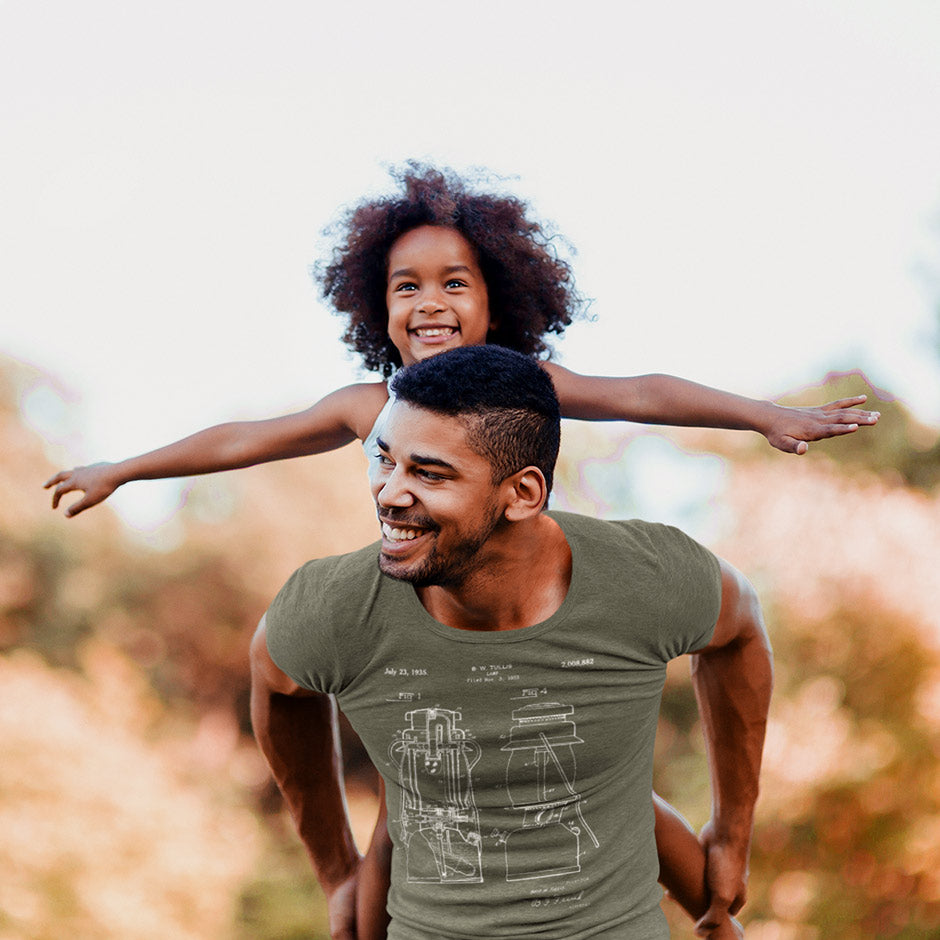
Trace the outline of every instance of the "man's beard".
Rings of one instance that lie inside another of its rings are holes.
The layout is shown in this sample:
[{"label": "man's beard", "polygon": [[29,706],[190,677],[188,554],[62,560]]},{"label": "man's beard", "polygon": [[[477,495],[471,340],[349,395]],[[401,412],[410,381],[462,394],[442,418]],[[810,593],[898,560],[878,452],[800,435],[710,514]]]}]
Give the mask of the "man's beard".
[{"label": "man's beard", "polygon": [[[440,552],[436,539],[432,544],[425,557],[413,566],[398,563],[380,552],[378,562],[381,571],[389,577],[410,583],[416,587],[438,586],[457,589],[472,573],[478,570],[483,547],[501,523],[503,517],[496,511],[495,501],[484,507],[484,519],[476,529],[464,535],[459,542],[444,553]],[[409,520],[402,518],[394,521],[403,526],[407,525]],[[425,526],[432,531],[439,533],[439,528],[435,526]]]}]

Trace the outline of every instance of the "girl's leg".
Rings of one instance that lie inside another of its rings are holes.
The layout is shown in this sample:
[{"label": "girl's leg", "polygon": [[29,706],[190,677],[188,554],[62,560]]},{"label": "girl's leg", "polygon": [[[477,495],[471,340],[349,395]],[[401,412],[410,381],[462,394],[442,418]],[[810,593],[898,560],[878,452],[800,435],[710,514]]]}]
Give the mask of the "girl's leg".
[{"label": "girl's leg", "polygon": [[360,874],[357,896],[357,940],[385,940],[389,919],[386,907],[390,878],[392,845],[387,830],[387,813],[384,788],[380,777],[379,814],[370,846],[363,859]]},{"label": "girl's leg", "polygon": [[[692,828],[682,815],[653,792],[655,816],[655,834],[660,864],[660,882],[669,894],[697,922],[709,909],[709,900],[706,878],[706,859],[705,852]],[[713,940],[729,940],[743,936],[743,931],[730,915],[706,935]]]}]

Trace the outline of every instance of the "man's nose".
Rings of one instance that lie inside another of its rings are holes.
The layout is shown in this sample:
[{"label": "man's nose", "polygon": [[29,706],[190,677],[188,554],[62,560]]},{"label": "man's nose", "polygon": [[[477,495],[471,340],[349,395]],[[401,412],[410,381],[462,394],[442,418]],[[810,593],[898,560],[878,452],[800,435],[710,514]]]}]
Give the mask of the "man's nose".
[{"label": "man's nose", "polygon": [[376,488],[375,500],[380,507],[394,508],[411,506],[414,502],[414,498],[406,484],[405,476],[401,468],[397,467],[379,475],[374,481]]}]

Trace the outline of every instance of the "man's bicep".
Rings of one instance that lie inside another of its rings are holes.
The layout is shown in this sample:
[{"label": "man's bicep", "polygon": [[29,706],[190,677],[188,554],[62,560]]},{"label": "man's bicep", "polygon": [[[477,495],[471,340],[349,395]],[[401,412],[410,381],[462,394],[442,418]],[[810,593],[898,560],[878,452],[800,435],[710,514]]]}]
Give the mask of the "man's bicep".
[{"label": "man's bicep", "polygon": [[302,687],[278,667],[271,656],[267,643],[267,632],[266,615],[263,615],[252,639],[250,649],[250,658],[252,683],[257,689],[265,688],[268,692],[302,697],[320,694]]},{"label": "man's bicep", "polygon": [[721,577],[721,600],[720,609],[711,640],[706,646],[696,651],[695,654],[704,654],[758,637],[766,638],[760,605],[756,593],[747,578],[729,563],[719,558]]}]

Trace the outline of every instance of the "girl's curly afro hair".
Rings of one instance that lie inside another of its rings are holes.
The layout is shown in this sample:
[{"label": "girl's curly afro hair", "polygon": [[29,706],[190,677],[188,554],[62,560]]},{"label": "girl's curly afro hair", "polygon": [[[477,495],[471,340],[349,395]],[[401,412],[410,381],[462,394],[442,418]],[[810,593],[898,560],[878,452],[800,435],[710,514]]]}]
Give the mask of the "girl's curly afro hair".
[{"label": "girl's curly afro hair", "polygon": [[350,321],[342,339],[363,357],[365,366],[387,377],[401,364],[400,354],[388,337],[386,297],[388,254],[394,242],[403,234],[422,225],[444,226],[460,232],[474,249],[487,286],[491,314],[497,324],[488,341],[543,359],[552,353],[543,338],[549,333],[561,334],[584,304],[574,287],[569,263],[556,255],[551,237],[539,223],[526,218],[527,205],[517,198],[472,191],[468,182],[454,172],[412,162],[391,173],[401,191],[353,206],[329,232],[340,231],[342,241],[333,249],[331,261],[314,267],[325,299]]}]

